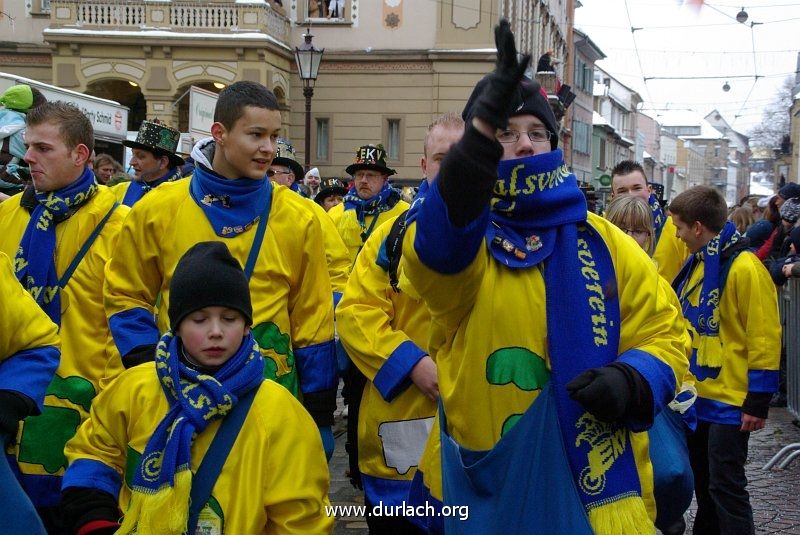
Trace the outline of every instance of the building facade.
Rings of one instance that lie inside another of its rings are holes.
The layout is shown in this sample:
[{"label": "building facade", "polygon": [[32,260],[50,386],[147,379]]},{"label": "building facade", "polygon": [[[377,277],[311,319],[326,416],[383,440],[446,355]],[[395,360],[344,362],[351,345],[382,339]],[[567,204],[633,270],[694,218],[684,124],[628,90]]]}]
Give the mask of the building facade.
[{"label": "building facade", "polygon": [[275,92],[281,106],[286,135],[294,144],[301,162],[305,156],[305,100],[293,53],[310,27],[314,45],[325,50],[312,101],[310,148],[310,161],[325,176],[342,176],[357,147],[366,143],[383,143],[389,154],[389,163],[403,178],[418,178],[424,131],[434,116],[449,111],[460,112],[475,82],[493,69],[495,58],[493,28],[502,16],[511,19],[521,52],[531,53],[535,61],[543,51],[552,48],[560,58],[558,77],[571,82],[572,72],[564,70],[571,57],[572,0],[468,0],[433,2],[426,0],[341,0],[342,10],[329,13],[314,0],[283,0],[282,5],[266,0],[180,0],[31,0],[23,2],[0,0],[15,18],[15,33],[0,52],[0,69],[69,89],[119,102],[130,109],[128,130],[137,130],[141,120],[158,118],[187,132],[189,112],[188,88],[194,86],[216,93],[235,80],[259,81]]},{"label": "building facade", "polygon": [[594,176],[594,169],[592,159],[593,133],[593,111],[594,63],[607,57],[586,34],[576,28],[573,33],[574,50],[573,73],[573,90],[576,96],[571,108],[571,151],[567,160],[579,182],[584,183],[591,183]]}]

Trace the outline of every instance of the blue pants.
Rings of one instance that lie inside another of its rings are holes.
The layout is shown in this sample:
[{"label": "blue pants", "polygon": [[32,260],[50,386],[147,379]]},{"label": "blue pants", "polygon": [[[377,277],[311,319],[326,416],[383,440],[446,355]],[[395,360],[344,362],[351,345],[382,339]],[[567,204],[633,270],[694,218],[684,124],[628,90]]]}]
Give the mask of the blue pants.
[{"label": "blue pants", "polygon": [[[24,533],[34,535],[46,535],[46,532],[38,515],[32,503],[25,493],[11,469],[4,450],[0,454],[0,533]],[[0,435],[0,444],[4,446],[8,440],[5,435]]]}]

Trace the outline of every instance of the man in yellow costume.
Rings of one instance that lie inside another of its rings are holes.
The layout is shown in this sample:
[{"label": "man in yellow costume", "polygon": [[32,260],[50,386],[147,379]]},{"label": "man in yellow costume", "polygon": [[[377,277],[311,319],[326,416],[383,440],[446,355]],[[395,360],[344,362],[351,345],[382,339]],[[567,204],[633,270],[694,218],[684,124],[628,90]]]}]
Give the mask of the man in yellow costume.
[{"label": "man in yellow costume", "polygon": [[118,205],[112,191],[96,182],[93,172],[88,167],[94,144],[93,130],[90,121],[77,107],[60,102],[48,102],[30,111],[27,120],[25,160],[30,166],[34,186],[0,204],[0,251],[13,258],[17,278],[60,330],[62,346],[59,366],[47,389],[41,414],[25,418],[12,448],[22,485],[37,508],[48,531],[59,532],[57,511],[62,477],[67,463],[63,447],[85,419],[103,378],[117,376],[123,369],[119,359],[109,358],[112,343],[104,313],[102,291],[105,266],[115,249],[117,237],[129,208]]},{"label": "man in yellow costume", "polygon": [[266,177],[282,126],[279,105],[273,93],[256,82],[236,82],[222,91],[217,102],[211,139],[197,143],[191,154],[197,165],[191,178],[160,185],[158,195],[148,195],[138,202],[122,227],[120,244],[106,271],[105,307],[114,341],[126,368],[154,359],[159,333],[168,330],[169,283],[179,258],[197,241],[222,240],[246,271],[253,297],[253,333],[266,359],[265,373],[300,398],[320,428],[327,453],[332,454],[334,445],[332,431],[337,376],[333,339],[333,305],[320,224],[303,199],[288,189],[276,187]]},{"label": "man in yellow costume", "polygon": [[440,418],[443,514],[468,505],[468,515],[444,517],[447,533],[602,533],[652,533],[655,510],[646,432],[656,415],[675,396],[677,383],[687,369],[688,336],[674,306],[655,282],[659,276],[644,252],[613,225],[587,211],[585,200],[557,147],[559,126],[539,85],[523,77],[531,57],[519,59],[508,21],[502,20],[495,33],[498,53],[497,69],[478,83],[464,110],[466,133],[443,160],[439,175],[423,200],[409,210],[401,270],[429,306],[432,318],[429,350],[437,365],[441,406]]},{"label": "man in yellow costume", "polygon": [[[430,327],[430,314],[413,289],[397,280],[396,266],[401,252],[398,247],[404,214],[384,223],[368,239],[354,266],[344,296],[337,309],[337,324],[341,341],[352,361],[367,378],[359,408],[352,407],[348,418],[356,418],[358,427],[358,466],[351,465],[351,479],[357,469],[365,494],[367,521],[371,534],[422,533],[403,514],[390,516],[372,514],[376,504],[388,507],[400,506],[407,501],[413,477],[432,425],[438,398],[438,382],[435,364],[425,349]],[[440,162],[451,146],[463,135],[464,123],[460,117],[452,113],[440,117],[429,126],[424,143],[424,156],[420,162],[425,179],[419,188],[422,197],[438,172]]]}]

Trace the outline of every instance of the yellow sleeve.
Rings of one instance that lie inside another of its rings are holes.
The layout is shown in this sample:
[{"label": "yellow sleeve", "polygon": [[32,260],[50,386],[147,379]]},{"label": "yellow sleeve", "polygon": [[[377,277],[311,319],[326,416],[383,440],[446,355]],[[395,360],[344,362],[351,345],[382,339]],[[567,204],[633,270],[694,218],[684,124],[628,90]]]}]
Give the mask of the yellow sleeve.
[{"label": "yellow sleeve", "polygon": [[681,384],[689,366],[690,339],[685,322],[673,291],[664,279],[660,277],[653,263],[644,251],[631,239],[607,221],[590,216],[590,221],[598,227],[601,223],[605,228],[603,234],[614,258],[622,322],[620,333],[619,360],[634,367],[644,376],[651,388],[654,402],[654,409],[659,409],[674,398],[677,389]]},{"label": "yellow sleeve", "polygon": [[[780,365],[781,339],[781,325],[779,315],[776,288],[766,268],[752,253],[742,253],[733,262],[722,298],[733,305],[725,309],[738,311],[738,322],[741,327],[741,344],[746,347],[747,355],[748,371],[765,370],[778,370]],[[750,381],[755,380],[751,373]]]},{"label": "yellow sleeve", "polygon": [[658,273],[671,284],[686,260],[690,256],[690,252],[684,242],[676,237],[676,229],[671,216],[667,218],[660,237],[653,255],[653,259],[658,269]]},{"label": "yellow sleeve", "polygon": [[50,346],[60,348],[60,340],[57,327],[37,304],[31,296],[19,283],[14,274],[11,261],[4,253],[0,252],[0,290],[2,294],[0,300],[0,354],[0,362],[22,351]]},{"label": "yellow sleeve", "polygon": [[337,230],[336,226],[328,214],[323,208],[316,203],[312,201],[313,210],[321,225],[323,235],[327,266],[333,292],[342,294],[347,283],[350,266],[350,260],[349,253]]},{"label": "yellow sleeve", "polygon": [[410,223],[403,239],[403,253],[399,269],[400,277],[408,280],[416,292],[425,302],[429,308],[434,321],[441,322],[447,331],[452,334],[458,327],[462,320],[471,309],[477,296],[486,269],[489,254],[486,245],[482,244],[474,258],[466,268],[456,274],[443,274],[426,267],[418,256],[414,245],[416,234],[416,223]]},{"label": "yellow sleeve", "polygon": [[156,228],[156,221],[165,219],[153,216],[146,208],[151,204],[144,199],[127,215],[117,238],[117,245],[110,260],[106,266],[103,292],[105,312],[108,318],[110,330],[120,355],[124,357],[138,346],[158,343],[159,332],[154,319],[156,299],[161,287],[163,277],[158,256],[159,244],[149,243],[145,237],[163,236],[162,232]]},{"label": "yellow sleeve", "polygon": [[122,203],[127,192],[128,188],[130,185],[130,181],[125,181],[116,184],[110,187],[111,190],[114,194],[117,202]]},{"label": "yellow sleeve", "polygon": [[397,365],[396,376],[392,382],[395,387],[404,380],[410,370],[427,352],[416,345],[408,334],[394,327],[393,322],[395,315],[394,304],[387,292],[391,292],[387,272],[376,263],[380,249],[396,218],[393,218],[382,225],[370,236],[358,256],[350,276],[344,296],[337,309],[337,323],[340,339],[352,360],[370,381],[375,382],[375,376],[389,360]]},{"label": "yellow sleeve", "polygon": [[333,532],[334,516],[328,516],[326,508],[330,506],[328,495],[329,489],[329,472],[319,432],[313,420],[301,405],[283,387],[266,381],[261,388],[269,388],[277,410],[262,424],[270,429],[269,446],[263,449],[266,455],[265,464],[268,468],[264,478],[264,505],[268,518],[267,533],[277,535],[306,533],[311,534],[325,534]]}]

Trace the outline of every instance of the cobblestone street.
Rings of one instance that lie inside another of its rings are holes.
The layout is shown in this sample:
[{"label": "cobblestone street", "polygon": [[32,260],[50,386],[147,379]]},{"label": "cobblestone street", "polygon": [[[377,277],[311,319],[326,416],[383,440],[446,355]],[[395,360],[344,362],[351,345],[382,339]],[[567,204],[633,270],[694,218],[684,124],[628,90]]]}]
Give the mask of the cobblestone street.
[{"label": "cobblestone street", "polygon": [[[765,430],[754,433],[750,440],[747,472],[757,534],[800,534],[800,459],[796,460],[784,470],[763,471],[762,467],[785,445],[800,441],[800,429],[792,423],[793,417],[785,408],[772,408]],[[341,416],[341,406],[337,413],[334,431],[336,438],[336,451],[330,464],[331,482],[331,502],[335,505],[363,505],[363,494],[353,488],[345,474],[348,464],[345,449],[345,432],[346,420]],[[337,518],[335,535],[351,535],[368,533],[366,522],[363,517]],[[694,504],[689,514],[690,520],[687,533],[691,533],[691,521],[693,517]]]}]

